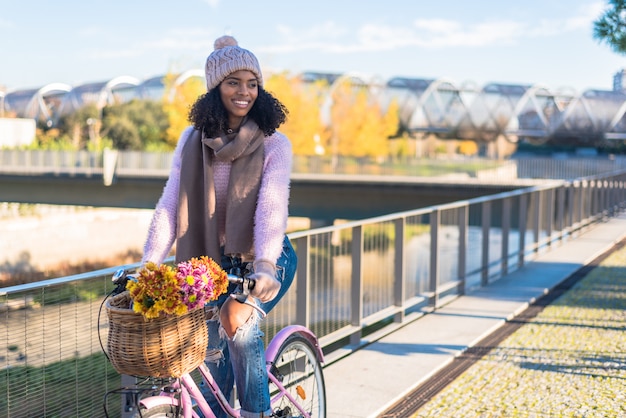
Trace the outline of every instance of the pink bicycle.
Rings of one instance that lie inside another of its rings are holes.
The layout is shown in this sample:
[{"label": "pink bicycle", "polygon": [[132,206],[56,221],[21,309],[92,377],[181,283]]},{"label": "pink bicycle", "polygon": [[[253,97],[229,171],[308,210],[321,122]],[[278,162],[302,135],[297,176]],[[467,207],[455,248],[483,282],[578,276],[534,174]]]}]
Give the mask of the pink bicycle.
[{"label": "pink bicycle", "polygon": [[[292,325],[284,328],[275,335],[267,346],[265,355],[269,379],[271,405],[275,417],[287,417],[326,418],[326,402],[324,378],[322,369],[323,353],[315,335],[307,327]],[[169,418],[173,417],[196,418],[215,418],[215,415],[201,393],[196,380],[202,380],[216,397],[223,411],[232,417],[240,417],[239,410],[232,406],[222,393],[206,365],[202,363],[196,370],[177,378],[145,378],[141,383],[114,391],[125,396],[134,409],[134,418]],[[117,288],[111,294],[124,290],[128,276],[124,270],[118,270],[112,279]],[[229,274],[229,281],[239,284],[239,289],[248,289],[254,284],[247,278]]]}]

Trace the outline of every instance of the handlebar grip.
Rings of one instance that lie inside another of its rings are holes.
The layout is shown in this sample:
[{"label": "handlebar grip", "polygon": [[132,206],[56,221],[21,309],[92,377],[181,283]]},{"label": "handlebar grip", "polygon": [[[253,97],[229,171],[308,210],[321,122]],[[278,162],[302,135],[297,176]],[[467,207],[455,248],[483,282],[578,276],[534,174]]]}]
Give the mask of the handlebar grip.
[{"label": "handlebar grip", "polygon": [[112,292],[113,296],[121,293],[126,289],[126,285],[130,277],[127,272],[123,269],[116,270],[111,279],[116,288]]},{"label": "handlebar grip", "polygon": [[125,279],[126,279],[127,275],[126,271],[123,269],[119,269],[117,270],[116,270],[111,279],[113,283],[117,285],[118,284]]}]

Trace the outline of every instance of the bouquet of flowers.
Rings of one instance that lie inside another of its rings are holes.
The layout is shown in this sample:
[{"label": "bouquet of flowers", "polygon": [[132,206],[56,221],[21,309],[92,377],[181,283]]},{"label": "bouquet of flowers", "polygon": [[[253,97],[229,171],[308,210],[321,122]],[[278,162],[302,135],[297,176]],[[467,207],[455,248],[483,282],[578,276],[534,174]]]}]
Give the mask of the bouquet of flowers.
[{"label": "bouquet of flowers", "polygon": [[156,318],[163,314],[168,315],[182,315],[192,310],[202,307],[206,303],[216,299],[227,290],[228,285],[227,274],[214,260],[205,256],[178,263],[176,268],[164,264],[158,265],[149,261],[139,272],[136,280],[131,280],[126,284],[132,300],[132,308],[134,312],[140,313],[147,319]]}]

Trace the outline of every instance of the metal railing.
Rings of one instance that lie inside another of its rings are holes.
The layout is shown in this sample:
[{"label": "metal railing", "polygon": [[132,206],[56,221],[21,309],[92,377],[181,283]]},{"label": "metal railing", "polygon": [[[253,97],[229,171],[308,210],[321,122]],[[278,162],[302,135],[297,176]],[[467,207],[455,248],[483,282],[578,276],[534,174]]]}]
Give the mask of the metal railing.
[{"label": "metal railing", "polygon": [[[453,178],[478,178],[485,182],[497,178],[532,178],[573,179],[588,176],[613,172],[620,169],[626,169],[626,158],[619,156],[578,157],[574,156],[556,158],[540,157],[510,159],[501,161],[476,157],[466,158],[458,156],[451,158],[389,158],[381,161],[371,158],[364,158],[321,156],[294,156],[293,173],[393,175],[433,177],[445,176]],[[173,152],[116,151],[108,150],[95,152],[89,151],[20,150],[12,149],[0,149],[0,174],[60,174],[110,177],[114,174],[124,176],[154,176],[167,177],[173,158]]]},{"label": "metal railing", "polygon": [[[352,350],[440,307],[471,289],[488,285],[565,240],[573,239],[586,228],[621,211],[626,203],[626,170],[570,181],[548,181],[543,185],[484,197],[290,234],[299,258],[298,269],[293,286],[263,324],[267,340],[287,324],[301,324],[312,329],[319,338],[330,362],[335,361]],[[23,417],[102,416],[103,394],[120,386],[120,377],[109,364],[101,349],[99,338],[106,344],[108,323],[105,312],[99,313],[103,297],[111,288],[110,277],[119,266],[93,272],[0,289],[0,356],[2,360],[0,386],[0,416]],[[109,404],[109,410],[122,412],[119,398]],[[136,268],[135,264],[122,267]]]}]

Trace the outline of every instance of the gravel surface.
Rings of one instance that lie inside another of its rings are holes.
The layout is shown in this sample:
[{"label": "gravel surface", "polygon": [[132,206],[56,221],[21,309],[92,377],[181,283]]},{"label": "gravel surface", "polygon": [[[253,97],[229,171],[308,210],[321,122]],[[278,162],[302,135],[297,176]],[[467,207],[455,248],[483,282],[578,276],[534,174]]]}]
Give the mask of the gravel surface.
[{"label": "gravel surface", "polygon": [[413,417],[626,417],[626,247],[622,246],[611,254],[570,289],[476,363],[420,409]]}]

